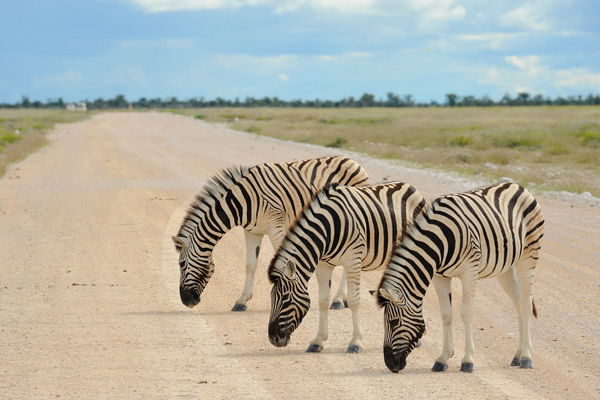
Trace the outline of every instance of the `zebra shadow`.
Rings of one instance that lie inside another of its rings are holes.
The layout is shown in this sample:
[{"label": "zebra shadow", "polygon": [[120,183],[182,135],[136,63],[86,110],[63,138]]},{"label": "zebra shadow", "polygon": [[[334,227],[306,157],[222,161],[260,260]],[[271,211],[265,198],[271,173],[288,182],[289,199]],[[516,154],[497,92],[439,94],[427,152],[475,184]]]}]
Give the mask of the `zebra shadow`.
[{"label": "zebra shadow", "polygon": [[191,311],[192,310],[170,311],[158,311],[154,310],[156,311],[139,311],[125,312],[119,313],[119,315],[132,316],[147,316],[162,315],[160,316],[169,315],[176,316],[189,315],[193,315]]}]

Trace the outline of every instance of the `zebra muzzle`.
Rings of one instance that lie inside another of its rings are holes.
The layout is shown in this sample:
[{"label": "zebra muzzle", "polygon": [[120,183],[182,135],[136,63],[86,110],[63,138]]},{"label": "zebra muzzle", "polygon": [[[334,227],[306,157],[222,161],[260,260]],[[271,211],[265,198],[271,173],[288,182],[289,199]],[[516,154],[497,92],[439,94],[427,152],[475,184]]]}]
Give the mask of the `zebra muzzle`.
[{"label": "zebra muzzle", "polygon": [[180,296],[182,303],[186,306],[190,308],[192,308],[197,305],[200,301],[200,296],[198,292],[192,289],[187,289],[180,286]]},{"label": "zebra muzzle", "polygon": [[279,321],[274,321],[269,324],[268,332],[269,334],[269,339],[271,343],[276,347],[283,347],[287,346],[290,340],[290,333],[287,331],[282,331],[279,325]]},{"label": "zebra muzzle", "polygon": [[406,354],[394,354],[392,348],[388,346],[384,346],[384,360],[386,365],[391,372],[396,373],[405,368],[406,364]]}]

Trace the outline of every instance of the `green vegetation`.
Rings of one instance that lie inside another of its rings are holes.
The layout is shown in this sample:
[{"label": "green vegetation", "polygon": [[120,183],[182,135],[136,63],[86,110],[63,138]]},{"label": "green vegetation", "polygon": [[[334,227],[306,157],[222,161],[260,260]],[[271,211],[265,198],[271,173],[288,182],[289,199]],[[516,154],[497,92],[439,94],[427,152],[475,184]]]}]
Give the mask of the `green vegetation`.
[{"label": "green vegetation", "polygon": [[336,137],[334,140],[324,146],[334,148],[340,148],[344,146],[348,141],[346,138],[342,137]]},{"label": "green vegetation", "polygon": [[90,113],[74,112],[70,112],[63,110],[53,109],[20,109],[16,110],[8,109],[0,109],[0,177],[3,176],[9,164],[20,161],[39,148],[47,143],[45,133],[52,129],[56,123],[65,123],[78,121],[86,118]]},{"label": "green vegetation", "polygon": [[[207,121],[226,123],[234,129],[282,139],[356,151],[387,159],[396,159],[422,166],[448,170],[495,179],[506,176],[534,190],[566,190],[578,192],[588,191],[600,198],[600,106],[548,106],[544,107],[501,107],[479,108],[470,107],[424,108],[352,108],[342,109],[288,108],[250,108],[239,114],[228,108],[202,109]],[[195,115],[199,110],[180,109],[184,114]]]}]

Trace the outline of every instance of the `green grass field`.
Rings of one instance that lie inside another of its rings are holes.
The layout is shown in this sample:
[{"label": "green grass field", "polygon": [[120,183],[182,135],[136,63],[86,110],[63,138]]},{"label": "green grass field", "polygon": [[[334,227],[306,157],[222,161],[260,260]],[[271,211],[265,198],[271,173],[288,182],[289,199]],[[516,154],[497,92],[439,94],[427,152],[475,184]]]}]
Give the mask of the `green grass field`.
[{"label": "green grass field", "polygon": [[194,116],[205,121],[227,123],[232,129],[282,139],[348,149],[380,158],[400,160],[420,166],[456,171],[469,175],[482,175],[491,179],[507,176],[533,190],[564,190],[577,193],[588,191],[600,198],[600,106],[550,106],[543,107],[437,108],[404,108],[300,109],[278,108],[222,109],[192,109],[170,110],[177,113]]},{"label": "green grass field", "polygon": [[4,174],[9,164],[20,161],[47,143],[45,133],[51,130],[56,123],[65,123],[78,121],[88,117],[89,113],[72,112],[68,112],[64,110],[43,109],[39,110],[33,109],[0,109],[0,179]]}]

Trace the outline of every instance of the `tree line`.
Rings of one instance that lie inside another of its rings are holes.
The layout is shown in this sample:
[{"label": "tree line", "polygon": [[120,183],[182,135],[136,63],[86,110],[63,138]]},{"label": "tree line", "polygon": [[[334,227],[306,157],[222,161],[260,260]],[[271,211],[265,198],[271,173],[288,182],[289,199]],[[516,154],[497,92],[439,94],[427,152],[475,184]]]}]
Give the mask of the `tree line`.
[{"label": "tree line", "polygon": [[[540,94],[532,96],[528,93],[519,93],[514,97],[506,93],[500,100],[496,101],[487,96],[480,98],[473,96],[459,96],[453,93],[446,94],[444,103],[433,101],[426,103],[416,101],[411,94],[399,95],[389,91],[385,98],[376,99],[373,94],[365,93],[359,98],[351,96],[337,101],[316,99],[312,100],[294,100],[288,101],[273,97],[256,98],[247,96],[243,101],[238,98],[231,100],[218,97],[212,100],[206,100],[202,97],[195,97],[185,100],[180,100],[176,97],[162,98],[149,98],[143,97],[135,101],[129,101],[121,94],[112,99],[98,98],[94,100],[84,100],[88,110],[95,110],[129,108],[195,108],[218,107],[299,107],[330,108],[357,107],[480,107],[503,106],[531,106],[554,105],[600,105],[600,95],[557,97],[553,99]],[[65,108],[67,103],[61,98],[55,99],[49,99],[45,102],[30,100],[28,96],[22,96],[22,101],[14,103],[0,103],[0,108]]]}]

